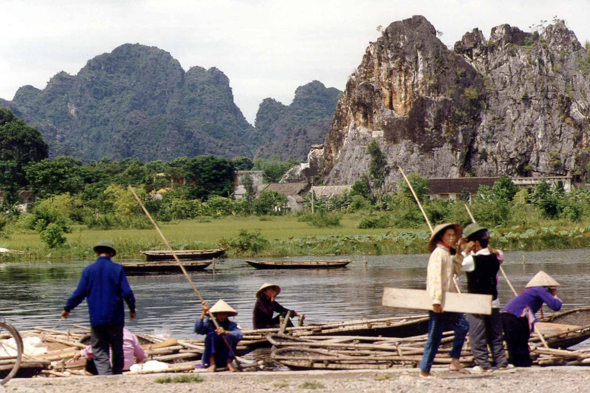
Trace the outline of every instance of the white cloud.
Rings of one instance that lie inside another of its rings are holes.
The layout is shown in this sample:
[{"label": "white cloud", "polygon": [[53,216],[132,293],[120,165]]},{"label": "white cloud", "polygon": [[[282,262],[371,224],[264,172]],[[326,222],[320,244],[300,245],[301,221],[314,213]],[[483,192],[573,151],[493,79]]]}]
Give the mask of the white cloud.
[{"label": "white cloud", "polygon": [[561,1],[489,0],[364,0],[287,1],[279,0],[219,0],[213,1],[191,0],[55,0],[51,2],[39,0],[3,0],[2,13],[9,16],[0,26],[0,97],[11,100],[18,86],[30,84],[42,89],[53,75],[62,70],[75,75],[92,57],[112,50],[123,43],[140,43],[164,49],[181,62],[185,70],[192,66],[217,67],[229,77],[237,103],[251,123],[262,98],[271,97],[289,105],[296,87],[316,79],[342,90],[349,75],[359,64],[368,42],[379,37],[375,27],[418,14],[425,15],[444,35],[440,38],[450,46],[465,33],[477,27],[487,36],[493,26],[508,23],[524,30],[543,19],[551,20],[555,15],[566,20],[581,42],[590,39],[590,25],[585,21],[590,13],[590,3],[585,0]]}]

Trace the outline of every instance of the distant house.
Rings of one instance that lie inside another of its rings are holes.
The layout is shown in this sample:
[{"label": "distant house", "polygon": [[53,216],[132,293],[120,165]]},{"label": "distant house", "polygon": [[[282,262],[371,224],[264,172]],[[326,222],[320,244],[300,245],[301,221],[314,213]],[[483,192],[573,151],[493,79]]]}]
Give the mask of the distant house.
[{"label": "distant house", "polygon": [[571,192],[573,185],[573,181],[571,176],[549,176],[545,177],[524,177],[512,178],[513,183],[520,188],[533,188],[544,180],[551,186],[555,186],[561,183],[561,184],[566,192]]},{"label": "distant house", "polygon": [[288,206],[291,211],[300,211],[303,209],[304,203],[303,195],[309,191],[311,187],[309,183],[305,182],[301,182],[297,183],[272,183],[268,185],[263,189],[266,191],[274,191],[278,193],[283,194],[287,197],[288,202]]},{"label": "distant house", "polygon": [[340,197],[345,193],[351,190],[352,186],[348,185],[342,186],[313,186],[310,191],[313,193],[316,199],[329,200],[335,196]]},{"label": "distant house", "polygon": [[265,187],[263,176],[263,171],[235,171],[234,178],[233,191],[234,199],[242,199],[246,192],[243,182],[244,178],[248,175],[252,178],[255,189],[259,192],[261,190]]},{"label": "distant house", "polygon": [[[19,203],[17,205],[17,209],[22,212],[26,212],[28,210],[29,204],[34,202],[35,201],[35,197],[32,191],[23,190],[18,192]],[[0,203],[1,205],[4,201],[4,191],[0,191]]]}]

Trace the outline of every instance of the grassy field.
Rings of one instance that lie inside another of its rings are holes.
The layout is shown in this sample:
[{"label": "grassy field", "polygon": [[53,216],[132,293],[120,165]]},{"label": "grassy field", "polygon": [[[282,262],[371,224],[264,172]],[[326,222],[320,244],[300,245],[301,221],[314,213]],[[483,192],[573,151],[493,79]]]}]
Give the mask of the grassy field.
[{"label": "grassy field", "polygon": [[[228,257],[245,256],[273,257],[337,255],[355,254],[368,255],[416,253],[426,253],[426,242],[429,236],[428,227],[401,229],[357,229],[362,215],[348,214],[343,217],[340,227],[318,228],[297,220],[295,216],[265,217],[229,217],[207,220],[195,220],[161,224],[161,229],[173,247],[177,249],[199,249],[218,248],[225,240],[237,238],[241,230],[257,231],[269,242],[257,252],[235,248],[228,250]],[[74,226],[72,233],[66,235],[67,243],[64,247],[50,249],[42,242],[37,231],[10,233],[7,238],[0,238],[0,247],[28,251],[28,256],[11,256],[0,254],[0,260],[82,258],[93,258],[92,246],[100,239],[111,239],[118,249],[119,259],[142,258],[139,250],[164,249],[164,245],[154,229],[100,230],[91,230],[83,226]],[[590,246],[590,229],[585,223],[575,225],[565,222],[554,222],[555,226],[531,228],[520,227],[496,228],[492,231],[493,245],[508,250],[529,250],[583,248]]]}]

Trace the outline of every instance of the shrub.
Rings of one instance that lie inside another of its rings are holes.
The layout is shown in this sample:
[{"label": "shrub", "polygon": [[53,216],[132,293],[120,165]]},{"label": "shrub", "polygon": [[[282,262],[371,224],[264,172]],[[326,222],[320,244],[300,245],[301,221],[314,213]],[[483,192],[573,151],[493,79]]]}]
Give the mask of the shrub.
[{"label": "shrub", "polygon": [[278,193],[274,191],[261,191],[257,199],[254,200],[253,207],[255,214],[260,215],[264,215],[273,214],[275,215],[283,213],[284,209],[287,205],[287,197],[283,194]]},{"label": "shrub", "polygon": [[353,197],[352,195],[352,200],[349,207],[349,210],[354,211],[365,210],[370,208],[371,206],[370,202],[364,197],[360,195],[354,195]]},{"label": "shrub", "polygon": [[172,219],[178,220],[179,219],[192,219],[197,217],[203,215],[204,211],[204,207],[202,203],[198,200],[187,200],[176,198],[171,201],[170,209],[169,209]]},{"label": "shrub", "polygon": [[212,197],[205,203],[208,214],[214,216],[222,216],[229,215],[234,213],[234,204],[231,199],[219,196]]},{"label": "shrub", "polygon": [[253,231],[249,231],[242,229],[238,236],[229,239],[223,238],[220,241],[221,247],[228,249],[235,249],[237,254],[240,255],[248,251],[254,253],[258,253],[268,246],[269,242],[266,238],[261,235],[259,230]]},{"label": "shrub", "polygon": [[299,216],[298,221],[303,222],[307,222],[309,225],[317,227],[334,227],[341,226],[340,222],[344,214],[337,212],[332,212],[320,211],[313,214],[310,213]]},{"label": "shrub", "polygon": [[364,216],[358,226],[359,229],[388,228],[390,225],[390,218],[386,215],[379,215],[372,213],[371,214]]},{"label": "shrub", "polygon": [[64,235],[63,229],[58,225],[54,223],[49,223],[46,227],[40,234],[40,237],[43,242],[47,244],[49,248],[55,248],[61,246],[65,244],[67,240]]},{"label": "shrub", "polygon": [[425,222],[424,218],[418,206],[415,201],[404,196],[399,196],[396,206],[392,213],[392,222],[393,226],[401,228],[413,228],[424,224]]}]

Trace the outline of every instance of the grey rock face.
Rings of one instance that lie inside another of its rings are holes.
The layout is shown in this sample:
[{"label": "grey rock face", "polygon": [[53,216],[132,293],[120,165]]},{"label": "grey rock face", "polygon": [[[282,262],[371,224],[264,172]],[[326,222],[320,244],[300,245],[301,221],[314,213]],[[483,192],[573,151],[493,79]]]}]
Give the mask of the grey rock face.
[{"label": "grey rock face", "polygon": [[[372,139],[376,139],[392,167],[402,166],[405,172],[417,172],[426,177],[438,177],[516,175],[583,175],[590,160],[589,139],[590,53],[581,46],[574,34],[561,21],[536,33],[527,33],[506,24],[493,28],[488,41],[478,28],[467,34],[450,51],[436,36],[436,30],[424,17],[415,16],[410,19],[392,23],[377,41],[369,45],[361,64],[351,77],[339,102],[324,147],[323,164],[309,163],[310,172],[321,173],[325,184],[351,184],[368,171],[370,157],[365,150]],[[391,188],[401,176],[397,170],[392,170],[386,180],[386,188]]]}]

